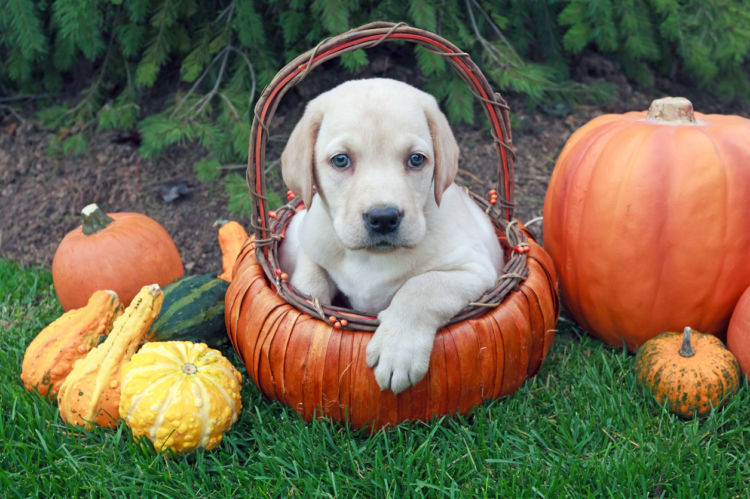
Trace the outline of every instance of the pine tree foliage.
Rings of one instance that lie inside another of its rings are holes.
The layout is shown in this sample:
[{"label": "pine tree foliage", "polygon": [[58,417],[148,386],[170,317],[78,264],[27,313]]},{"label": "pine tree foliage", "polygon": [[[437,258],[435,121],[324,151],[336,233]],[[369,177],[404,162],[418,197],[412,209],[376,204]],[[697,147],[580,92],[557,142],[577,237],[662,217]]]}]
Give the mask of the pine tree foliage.
[{"label": "pine tree foliage", "polygon": [[74,48],[81,51],[86,59],[93,60],[101,56],[106,48],[106,42],[103,36],[104,17],[107,12],[99,7],[100,0],[57,0],[52,5],[52,24],[57,32],[57,40],[64,40]]},{"label": "pine tree foliage", "polygon": [[314,0],[312,3],[312,12],[320,22],[324,29],[329,33],[336,33],[345,31],[350,27],[349,18],[350,9],[355,6],[355,2],[344,0]]},{"label": "pine tree foliage", "polygon": [[750,95],[750,85],[747,62],[750,57],[750,9],[746,2],[737,2],[726,0],[711,0],[699,3],[675,0],[654,0],[654,6],[660,14],[660,31],[677,53],[679,61],[683,63],[685,72],[694,76],[701,85],[708,88],[715,84],[715,89],[719,94],[730,98],[738,94],[746,96]]},{"label": "pine tree foliage", "polygon": [[[531,106],[550,100],[557,102],[606,97],[611,89],[606,85],[584,85],[570,80],[570,69],[583,52],[596,51],[618,62],[630,78],[649,85],[656,75],[698,85],[725,98],[750,98],[750,13],[745,0],[509,0],[383,0],[376,2],[337,0],[4,0],[0,13],[0,91],[12,102],[24,95],[53,96],[49,103],[40,98],[39,122],[57,133],[49,146],[52,153],[80,154],[86,152],[86,137],[95,129],[138,129],[142,137],[141,154],[155,158],[171,145],[194,142],[207,148],[207,158],[195,165],[201,178],[226,177],[227,190],[239,189],[241,177],[222,166],[245,163],[254,101],[284,63],[326,38],[371,21],[403,22],[440,34],[471,54],[498,90],[524,95]],[[404,50],[413,50],[415,64],[428,90],[439,98],[452,121],[475,122],[477,102],[443,57],[421,47],[401,43]],[[339,57],[340,66],[355,75],[370,64],[367,51],[358,50]],[[149,115],[142,113],[146,102],[150,104]],[[237,208],[242,204],[237,196],[232,203]],[[164,103],[153,111],[154,101]]]},{"label": "pine tree foliage", "polygon": [[147,44],[143,56],[137,66],[135,76],[135,81],[138,86],[149,87],[153,86],[159,71],[173,52],[179,55],[188,49],[190,42],[190,36],[187,29],[191,16],[196,12],[196,6],[194,2],[189,0],[164,0],[157,5],[150,17],[147,30]]},{"label": "pine tree foliage", "polygon": [[43,29],[38,6],[26,0],[7,0],[5,6],[0,10],[0,53],[7,64],[8,77],[17,82],[24,83],[30,80],[35,64],[45,55],[48,49],[48,41]]},{"label": "pine tree foliage", "polygon": [[671,78],[680,77],[713,92],[725,99],[737,97],[750,98],[750,81],[748,77],[748,62],[750,58],[750,9],[744,0],[708,0],[697,2],[690,0],[561,0],[564,5],[558,17],[560,25],[564,27],[563,44],[570,53],[578,53],[587,47],[593,47],[617,60],[630,77],[648,85],[656,74]]}]

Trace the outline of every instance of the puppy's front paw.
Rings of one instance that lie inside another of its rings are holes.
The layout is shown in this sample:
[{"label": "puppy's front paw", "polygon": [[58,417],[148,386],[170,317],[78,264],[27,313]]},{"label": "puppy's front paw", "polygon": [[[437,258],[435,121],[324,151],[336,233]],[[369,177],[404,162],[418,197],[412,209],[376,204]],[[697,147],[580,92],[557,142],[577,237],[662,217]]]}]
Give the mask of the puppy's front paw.
[{"label": "puppy's front paw", "polygon": [[366,350],[367,367],[374,368],[374,374],[377,382],[382,390],[390,389],[396,394],[419,382],[428,371],[435,331],[427,331],[401,330],[386,323],[381,323],[368,343]]}]

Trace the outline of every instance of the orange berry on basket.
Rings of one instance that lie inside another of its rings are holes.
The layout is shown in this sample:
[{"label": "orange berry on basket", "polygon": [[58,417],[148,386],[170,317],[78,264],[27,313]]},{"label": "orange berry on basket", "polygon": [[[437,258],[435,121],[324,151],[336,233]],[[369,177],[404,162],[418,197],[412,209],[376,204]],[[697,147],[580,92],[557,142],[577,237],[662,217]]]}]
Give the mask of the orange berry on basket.
[{"label": "orange berry on basket", "polygon": [[276,211],[272,210],[268,212],[268,216],[271,218],[276,218],[277,214]]},{"label": "orange berry on basket", "polygon": [[283,281],[289,280],[288,279],[289,277],[287,273],[282,272],[280,275],[280,279]]}]

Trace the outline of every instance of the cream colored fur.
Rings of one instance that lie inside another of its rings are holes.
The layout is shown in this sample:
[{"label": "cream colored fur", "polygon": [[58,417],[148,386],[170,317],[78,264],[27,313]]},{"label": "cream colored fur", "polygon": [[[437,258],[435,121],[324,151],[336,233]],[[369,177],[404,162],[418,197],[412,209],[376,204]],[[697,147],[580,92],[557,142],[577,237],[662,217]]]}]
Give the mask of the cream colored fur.
[{"label": "cream colored fur", "polygon": [[[490,221],[464,191],[453,183],[458,167],[459,149],[448,123],[432,96],[403,83],[385,78],[349,81],[313,99],[294,129],[282,155],[282,171],[285,182],[309,207],[293,216],[281,248],[282,268],[289,274],[292,286],[329,304],[338,290],[347,296],[354,309],[379,317],[380,325],[367,345],[367,363],[381,388],[399,392],[420,381],[427,372],[436,329],[495,283],[502,265],[502,253]],[[387,233],[371,214],[399,212],[397,229]],[[341,168],[344,154],[350,163]]]}]

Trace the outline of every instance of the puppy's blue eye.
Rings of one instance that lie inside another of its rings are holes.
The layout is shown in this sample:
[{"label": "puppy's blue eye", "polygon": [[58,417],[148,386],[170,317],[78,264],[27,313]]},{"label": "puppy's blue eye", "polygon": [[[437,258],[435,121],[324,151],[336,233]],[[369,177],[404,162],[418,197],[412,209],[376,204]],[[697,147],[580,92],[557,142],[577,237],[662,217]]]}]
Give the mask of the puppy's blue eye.
[{"label": "puppy's blue eye", "polygon": [[330,159],[330,164],[336,168],[340,169],[344,169],[349,167],[351,163],[349,156],[345,154],[337,154]]},{"label": "puppy's blue eye", "polygon": [[410,155],[408,162],[409,167],[414,168],[420,168],[425,163],[426,158],[423,154],[415,153]]}]

